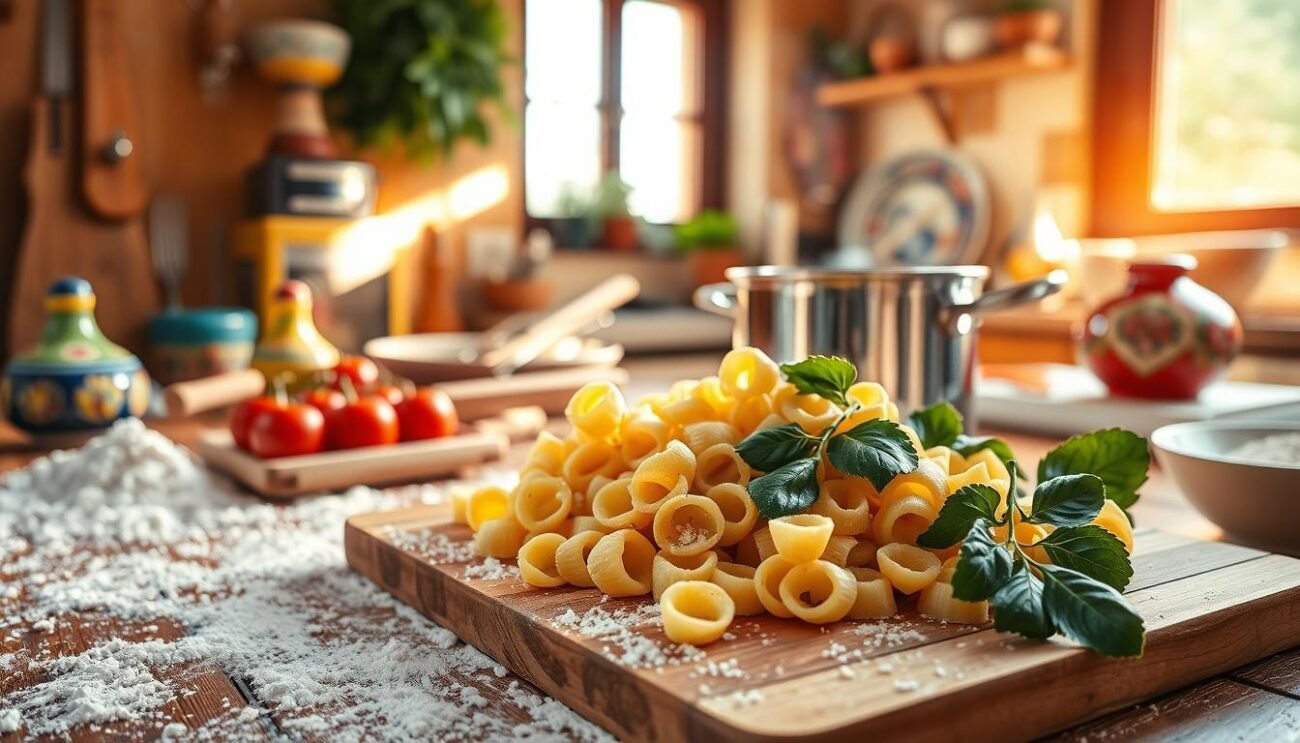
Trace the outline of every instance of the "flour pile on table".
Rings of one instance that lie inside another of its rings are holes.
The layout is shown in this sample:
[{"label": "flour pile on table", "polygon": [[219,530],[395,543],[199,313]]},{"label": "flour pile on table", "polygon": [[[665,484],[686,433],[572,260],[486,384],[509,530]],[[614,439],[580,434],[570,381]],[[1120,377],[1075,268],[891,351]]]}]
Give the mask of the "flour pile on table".
[{"label": "flour pile on table", "polygon": [[[415,740],[468,738],[597,739],[604,734],[557,701],[544,697],[493,661],[346,569],[342,550],[343,522],[349,514],[443,499],[442,490],[427,486],[386,493],[362,487],[280,508],[241,495],[199,466],[185,450],[135,421],[125,421],[78,451],[56,453],[0,480],[0,670],[0,734],[23,729],[27,735],[151,730],[164,736],[221,739],[253,736]],[[224,711],[204,715],[184,703],[198,685],[226,684],[227,676],[255,701],[232,689]],[[83,649],[49,641],[60,629],[113,622],[94,634],[112,638]]]}]

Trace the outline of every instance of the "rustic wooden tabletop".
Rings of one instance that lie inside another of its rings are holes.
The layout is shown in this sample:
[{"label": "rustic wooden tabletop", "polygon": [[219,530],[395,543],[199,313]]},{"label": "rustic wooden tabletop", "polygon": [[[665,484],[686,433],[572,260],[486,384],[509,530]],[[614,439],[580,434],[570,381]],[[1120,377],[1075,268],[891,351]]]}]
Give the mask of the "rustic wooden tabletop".
[{"label": "rustic wooden tabletop", "polygon": [[[1059,740],[1136,739],[1295,741],[1300,733],[1300,646],[1270,658],[1097,719],[1058,735]],[[51,629],[20,625],[13,631],[0,634],[0,655],[24,649],[33,654],[61,656],[78,654],[102,642],[115,638],[131,642],[178,639],[186,630],[170,619],[125,621],[90,611],[66,616]],[[172,717],[196,726],[247,705],[267,710],[275,733],[275,706],[262,703],[241,679],[231,677],[212,659],[154,670],[158,678],[175,682],[189,691],[170,702]],[[1164,474],[1154,469],[1134,516],[1143,525],[1204,539],[1222,538],[1217,529],[1198,514]],[[658,361],[630,365],[635,387],[652,388],[678,377],[695,375],[694,362]],[[20,436],[6,428],[0,428],[0,472],[18,468],[45,452],[24,445]],[[74,728],[72,740],[133,739],[158,737],[163,730],[154,724],[136,729],[118,724],[108,733]],[[1004,437],[1025,461],[1035,461],[1057,442],[1037,436],[991,431]],[[155,428],[181,444],[190,445],[203,428],[219,423],[209,420],[153,423]],[[0,695],[11,695],[43,681],[38,674],[19,672],[0,676]],[[19,732],[0,737],[0,743],[22,740]],[[4,576],[5,558],[0,554],[0,576]]]}]

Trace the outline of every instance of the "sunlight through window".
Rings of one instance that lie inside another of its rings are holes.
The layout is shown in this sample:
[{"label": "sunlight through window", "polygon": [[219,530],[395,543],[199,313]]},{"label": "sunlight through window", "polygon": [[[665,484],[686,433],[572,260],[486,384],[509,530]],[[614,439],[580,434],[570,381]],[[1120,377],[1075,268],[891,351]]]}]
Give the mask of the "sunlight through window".
[{"label": "sunlight through window", "polygon": [[1206,211],[1300,204],[1300,4],[1293,0],[1169,0],[1165,5],[1158,69],[1152,190],[1150,196],[1153,207],[1163,211]]}]

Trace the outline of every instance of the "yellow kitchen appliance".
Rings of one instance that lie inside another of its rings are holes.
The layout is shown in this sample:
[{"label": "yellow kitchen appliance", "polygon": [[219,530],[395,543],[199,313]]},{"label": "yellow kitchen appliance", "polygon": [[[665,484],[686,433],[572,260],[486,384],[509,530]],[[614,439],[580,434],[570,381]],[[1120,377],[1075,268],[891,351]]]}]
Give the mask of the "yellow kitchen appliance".
[{"label": "yellow kitchen appliance", "polygon": [[350,219],[276,214],[240,221],[233,230],[233,254],[238,300],[259,310],[263,335],[268,331],[268,311],[276,291],[286,280],[296,279],[310,286],[314,300],[313,318],[322,335],[344,352],[359,353],[364,342],[372,338],[410,333],[411,322],[410,247],[405,241],[385,237],[384,223],[380,217]]}]

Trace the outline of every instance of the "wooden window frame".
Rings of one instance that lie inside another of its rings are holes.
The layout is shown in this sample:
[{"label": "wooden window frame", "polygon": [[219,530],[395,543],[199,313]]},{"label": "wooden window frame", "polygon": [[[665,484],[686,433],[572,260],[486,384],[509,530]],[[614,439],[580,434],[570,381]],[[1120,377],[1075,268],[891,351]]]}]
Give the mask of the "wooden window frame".
[{"label": "wooden window frame", "polygon": [[1101,0],[1096,73],[1096,93],[1093,97],[1094,138],[1091,234],[1102,238],[1181,232],[1292,227],[1300,224],[1300,206],[1272,207],[1233,210],[1164,212],[1154,210],[1150,204],[1154,135],[1154,112],[1160,31],[1167,0]]},{"label": "wooden window frame", "polygon": [[[697,113],[681,116],[679,120],[695,121],[699,127],[700,180],[699,191],[701,208],[723,209],[726,190],[726,114],[728,106],[727,80],[729,0],[654,0],[668,4],[692,8],[696,11],[700,26],[699,71],[699,107]],[[618,167],[622,115],[620,66],[623,0],[602,0],[603,43],[602,48],[602,96],[598,107],[600,119],[602,173]],[[520,140],[521,188],[526,189],[526,137],[523,120],[527,104],[526,82],[527,70],[525,65],[518,104],[521,113]],[[525,228],[549,227],[554,219],[528,214],[526,192],[522,204]],[[525,60],[528,41],[526,31],[523,35],[524,50],[520,60]],[[523,0],[521,18],[527,13],[528,1]]]}]

